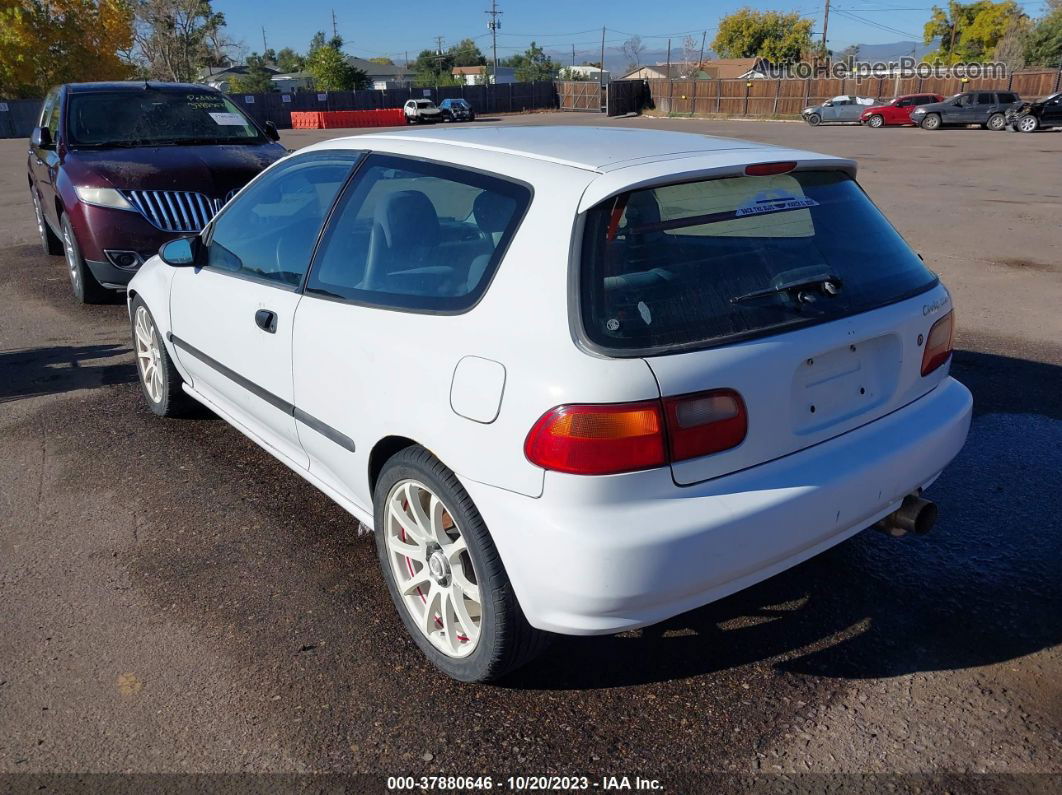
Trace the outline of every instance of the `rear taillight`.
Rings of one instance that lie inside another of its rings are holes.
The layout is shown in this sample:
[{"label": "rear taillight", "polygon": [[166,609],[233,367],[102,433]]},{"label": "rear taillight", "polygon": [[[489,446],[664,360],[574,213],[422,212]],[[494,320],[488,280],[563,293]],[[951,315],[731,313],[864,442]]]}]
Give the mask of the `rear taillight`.
[{"label": "rear taillight", "polygon": [[711,454],[735,447],[744,440],[747,430],[747,415],[743,400],[735,390],[722,389],[701,393],[664,399],[671,461],[679,461]]},{"label": "rear taillight", "polygon": [[546,469],[573,474],[592,475],[613,474],[665,466],[668,462],[689,459],[729,449],[742,443],[747,430],[747,416],[741,396],[732,390],[724,389],[666,399],[622,404],[566,405],[551,409],[536,422],[525,439],[524,452],[530,462]]},{"label": "rear taillight", "polygon": [[921,369],[921,375],[926,376],[948,361],[953,349],[954,313],[950,310],[946,315],[937,320],[931,328],[925,345]]}]

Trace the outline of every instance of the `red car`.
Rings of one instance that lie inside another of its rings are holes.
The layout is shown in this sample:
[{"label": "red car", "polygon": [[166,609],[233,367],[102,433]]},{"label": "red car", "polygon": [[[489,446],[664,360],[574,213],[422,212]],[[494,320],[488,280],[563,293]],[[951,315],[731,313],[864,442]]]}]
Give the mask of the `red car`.
[{"label": "red car", "polygon": [[860,122],[867,126],[877,128],[889,125],[915,125],[909,116],[916,106],[943,101],[944,97],[936,94],[923,94],[902,95],[885,104],[868,107],[860,116]]}]

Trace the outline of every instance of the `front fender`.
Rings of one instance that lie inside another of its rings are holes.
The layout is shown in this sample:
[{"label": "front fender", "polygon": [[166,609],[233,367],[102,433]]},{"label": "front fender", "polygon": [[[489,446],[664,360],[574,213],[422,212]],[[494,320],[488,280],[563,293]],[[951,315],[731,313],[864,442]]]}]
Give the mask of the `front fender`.
[{"label": "front fender", "polygon": [[156,255],[147,260],[133,277],[127,288],[127,311],[132,319],[132,300],[139,296],[149,309],[172,361],[181,375],[187,382],[191,383],[189,376],[183,369],[167,337],[171,329],[170,297],[172,282],[179,270],[165,263]]}]

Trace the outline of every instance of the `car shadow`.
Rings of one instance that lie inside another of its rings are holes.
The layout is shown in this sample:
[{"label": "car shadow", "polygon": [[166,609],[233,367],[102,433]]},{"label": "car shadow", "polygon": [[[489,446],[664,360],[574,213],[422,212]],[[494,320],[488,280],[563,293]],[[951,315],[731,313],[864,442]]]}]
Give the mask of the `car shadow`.
[{"label": "car shadow", "polygon": [[129,383],[137,380],[136,365],[127,358],[131,351],[128,346],[117,344],[73,346],[67,345],[0,352],[0,404],[24,398],[62,393],[108,385]]},{"label": "car shadow", "polygon": [[1062,490],[1044,491],[1062,469],[1062,367],[961,349],[955,353],[952,373],[975,393],[975,418],[966,447],[927,493],[940,506],[940,520],[928,536],[897,539],[869,530],[807,562],[723,600],[647,628],[615,636],[591,638],[558,637],[542,658],[504,680],[501,686],[516,689],[573,690],[626,686],[697,676],[767,660],[784,672],[825,677],[860,679],[992,664],[1026,655],[1062,642],[1057,612],[1062,600],[1062,581],[1057,575],[1062,559]]}]

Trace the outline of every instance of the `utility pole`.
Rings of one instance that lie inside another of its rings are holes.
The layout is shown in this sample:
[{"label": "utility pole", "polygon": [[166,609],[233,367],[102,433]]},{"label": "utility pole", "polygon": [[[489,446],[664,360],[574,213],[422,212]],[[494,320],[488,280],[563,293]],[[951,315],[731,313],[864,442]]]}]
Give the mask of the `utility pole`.
[{"label": "utility pole", "polygon": [[602,36],[601,40],[599,81],[600,84],[603,88],[604,82],[604,61],[606,28],[603,25],[602,30]]},{"label": "utility pole", "polygon": [[444,36],[436,36],[435,39],[437,47],[436,52],[441,55],[443,46]]},{"label": "utility pole", "polygon": [[698,70],[700,70],[702,64],[704,59],[704,50],[706,39],[706,31],[702,31],[702,40],[699,57],[698,64]]},{"label": "utility pole", "polygon": [[263,56],[268,49],[266,36],[266,32],[264,26],[262,26],[261,31],[262,31],[263,49]]},{"label": "utility pole", "polygon": [[827,38],[828,24],[830,8],[830,0],[825,0],[825,5],[823,27],[822,40],[823,54],[824,58],[828,58]]},{"label": "utility pole", "polygon": [[493,72],[492,74],[495,84],[497,80],[498,61],[497,50],[497,31],[502,26],[498,18],[503,12],[498,10],[496,0],[491,0],[491,9],[485,12],[490,18],[487,24],[492,36],[493,62]]},{"label": "utility pole", "polygon": [[333,37],[334,38],[338,37],[338,33],[336,15],[333,8],[331,12],[332,17]]},{"label": "utility pole", "polygon": [[576,54],[575,53],[575,45],[573,42],[572,47],[572,60],[571,64],[573,68],[575,65]]}]

